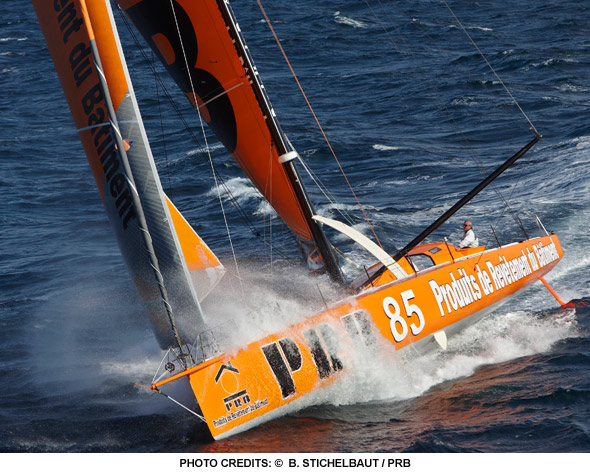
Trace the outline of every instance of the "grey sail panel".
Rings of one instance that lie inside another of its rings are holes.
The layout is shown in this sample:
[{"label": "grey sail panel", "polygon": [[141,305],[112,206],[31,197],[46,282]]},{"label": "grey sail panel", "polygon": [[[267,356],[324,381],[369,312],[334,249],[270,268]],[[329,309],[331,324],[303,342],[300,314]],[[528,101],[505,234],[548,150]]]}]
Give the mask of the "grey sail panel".
[{"label": "grey sail panel", "polygon": [[[174,333],[170,333],[170,310],[178,336],[183,343],[192,343],[199,332],[205,329],[202,313],[172,222],[142,121],[108,1],[109,26],[101,16],[90,16],[102,63],[104,54],[108,61],[120,61],[128,91],[116,108],[116,117],[133,181],[141,206],[157,262],[157,268],[153,268],[153,263],[147,258],[145,244],[137,246],[137,240],[124,241],[123,246],[130,256],[126,258],[137,271],[132,272],[135,283],[158,330],[157,336],[161,345],[167,347],[175,345]],[[168,310],[161,310],[162,303],[158,304],[161,291],[154,291],[154,271],[159,271],[166,289],[169,306]],[[114,74],[110,77],[109,71],[105,69],[105,76],[107,85],[111,80],[116,83],[122,79],[120,75]],[[114,37],[116,48],[112,47],[110,35]],[[94,12],[91,6],[89,13]],[[165,325],[166,331],[161,333]]]}]

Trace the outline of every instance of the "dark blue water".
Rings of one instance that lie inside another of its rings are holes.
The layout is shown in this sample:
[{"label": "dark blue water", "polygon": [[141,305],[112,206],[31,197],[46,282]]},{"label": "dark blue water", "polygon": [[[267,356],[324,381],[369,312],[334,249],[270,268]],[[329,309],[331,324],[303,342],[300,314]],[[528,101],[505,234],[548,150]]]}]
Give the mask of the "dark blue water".
[{"label": "dark blue water", "polygon": [[[355,373],[309,402],[317,404],[216,443],[193,416],[132,384],[149,382],[162,357],[141,310],[108,223],[33,10],[28,2],[4,0],[0,28],[0,179],[3,206],[0,215],[0,451],[33,452],[175,451],[554,452],[590,451],[590,306],[562,310],[540,283],[523,292],[486,319],[449,342],[449,351],[395,360],[371,360],[371,372]],[[391,251],[405,244],[492,169],[532,138],[527,122],[440,1],[430,0],[374,3],[348,0],[328,2],[277,0],[265,6],[301,82],[383,246]],[[544,138],[526,157],[430,238],[458,240],[463,219],[472,218],[482,242],[495,245],[491,224],[503,244],[522,236],[504,201],[508,201],[532,235],[538,233],[532,219],[535,214],[560,237],[566,257],[547,278],[564,300],[589,298],[590,97],[590,5],[580,0],[484,0],[477,2],[450,2],[456,13]],[[163,97],[130,34],[117,14],[135,88],[165,189],[192,224],[229,268],[234,265],[207,158]],[[320,213],[340,219],[337,209],[347,210],[359,230],[370,233],[253,0],[235,2],[234,9],[285,133],[342,205],[329,204],[315,187],[308,188]],[[318,295],[295,301],[285,296],[289,284],[283,262],[297,257],[290,237],[273,215],[214,140],[212,154],[217,169],[260,237],[256,238],[226,194],[224,200],[238,262],[257,271],[242,271],[247,288],[271,284],[252,326],[278,326],[276,306],[299,311],[313,311]],[[195,135],[201,137],[198,121],[169,81],[165,81]],[[335,235],[333,242],[355,263],[371,261],[357,248]],[[250,320],[237,301],[230,316]],[[347,262],[345,269],[352,276],[355,264]],[[204,307],[215,314],[214,303]]]}]

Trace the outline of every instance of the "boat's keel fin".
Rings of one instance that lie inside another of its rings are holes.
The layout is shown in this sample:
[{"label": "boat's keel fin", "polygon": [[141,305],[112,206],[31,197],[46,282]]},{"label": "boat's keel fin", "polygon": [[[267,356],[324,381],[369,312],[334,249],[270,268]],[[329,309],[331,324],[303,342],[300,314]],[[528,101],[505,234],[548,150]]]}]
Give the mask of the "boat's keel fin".
[{"label": "boat's keel fin", "polygon": [[445,333],[444,329],[433,334],[435,340],[442,349],[445,350],[447,349],[447,340],[446,331]]}]

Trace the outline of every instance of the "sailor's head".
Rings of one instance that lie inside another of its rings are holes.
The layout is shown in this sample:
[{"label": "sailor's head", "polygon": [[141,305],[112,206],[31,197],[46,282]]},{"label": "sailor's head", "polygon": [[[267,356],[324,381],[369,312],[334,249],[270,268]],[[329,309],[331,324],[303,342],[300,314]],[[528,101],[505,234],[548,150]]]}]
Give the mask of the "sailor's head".
[{"label": "sailor's head", "polygon": [[463,229],[466,231],[470,230],[472,227],[472,222],[470,220],[466,220],[463,225]]}]

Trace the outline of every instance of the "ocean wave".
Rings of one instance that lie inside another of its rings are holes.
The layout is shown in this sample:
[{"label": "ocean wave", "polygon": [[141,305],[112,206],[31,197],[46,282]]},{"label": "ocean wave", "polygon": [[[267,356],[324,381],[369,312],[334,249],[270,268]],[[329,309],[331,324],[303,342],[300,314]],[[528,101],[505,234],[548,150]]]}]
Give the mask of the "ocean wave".
[{"label": "ocean wave", "polygon": [[466,97],[462,97],[456,98],[451,101],[451,105],[471,106],[475,106],[479,104],[480,103],[477,99],[476,97],[470,96],[464,96]]},{"label": "ocean wave", "polygon": [[571,141],[575,144],[577,150],[584,149],[590,147],[590,136],[580,136],[575,138]]},{"label": "ocean wave", "polygon": [[225,198],[229,198],[230,195],[237,199],[239,203],[242,203],[253,199],[258,200],[262,198],[258,190],[254,187],[249,179],[240,177],[236,177],[225,182],[225,185],[220,184],[211,188],[206,195],[210,197],[220,195]]},{"label": "ocean wave", "polygon": [[346,204],[338,202],[329,202],[331,203],[321,206],[318,213],[321,215],[327,216],[329,217],[328,213],[331,211],[353,211],[358,210],[358,206],[353,204]]},{"label": "ocean wave", "polygon": [[495,85],[501,85],[502,83],[501,81],[497,80],[479,80],[477,81],[480,85],[484,86]]},{"label": "ocean wave", "polygon": [[311,156],[315,154],[320,151],[320,148],[311,148],[300,152],[300,155],[307,157]]},{"label": "ocean wave", "polygon": [[351,18],[347,17],[344,16],[340,14],[340,11],[338,11],[334,13],[334,18],[336,22],[337,23],[342,24],[347,26],[351,26],[354,28],[366,28],[367,24],[361,21],[355,20]]},{"label": "ocean wave", "polygon": [[374,144],[373,143],[372,148],[378,151],[397,151],[405,149],[403,148],[398,146],[394,146],[378,144]]},{"label": "ocean wave", "polygon": [[262,216],[275,216],[277,215],[275,210],[274,209],[266,200],[262,199],[259,204],[257,208],[254,212],[255,215]]},{"label": "ocean wave", "polygon": [[[555,343],[566,338],[578,336],[575,315],[565,316],[561,318],[541,318],[534,314],[520,311],[490,316],[450,339],[447,351],[433,351],[421,356],[410,350],[382,354],[372,350],[355,352],[352,359],[354,367],[348,376],[324,392],[323,396],[327,397],[332,405],[347,405],[378,401],[400,401],[415,398],[422,395],[435,386],[447,381],[472,375],[481,366],[502,363],[513,359],[545,352]],[[365,368],[371,366],[370,371]]]},{"label": "ocean wave", "polygon": [[[477,30],[486,32],[490,32],[494,31],[494,29],[487,27],[476,26],[473,26],[469,27],[465,27],[466,30]],[[459,28],[459,26],[454,24],[451,24],[450,26],[449,24],[449,28]]]},{"label": "ocean wave", "polygon": [[536,62],[531,64],[532,67],[547,67],[555,65],[564,63],[567,64],[574,64],[579,62],[578,60],[568,57],[564,58],[550,58],[544,61],[540,62]]},{"label": "ocean wave", "polygon": [[[368,238],[374,241],[374,236],[373,236],[369,226],[366,222],[355,224],[351,227]],[[343,234],[337,232],[332,239],[336,242],[350,242],[350,238]]]},{"label": "ocean wave", "polygon": [[558,87],[559,91],[566,92],[587,93],[590,89],[590,88],[574,84],[563,84]]},{"label": "ocean wave", "polygon": [[[221,143],[212,143],[214,144],[209,144],[208,149],[211,151],[224,148],[223,144]],[[187,156],[191,156],[201,154],[204,148],[197,148],[199,149],[194,149],[187,152]]]},{"label": "ocean wave", "polygon": [[590,144],[590,135],[581,135],[576,137],[566,140],[559,142],[557,145],[558,148],[566,148],[566,152],[571,152],[576,153],[578,150],[587,148]]}]

